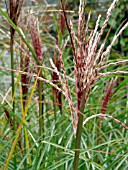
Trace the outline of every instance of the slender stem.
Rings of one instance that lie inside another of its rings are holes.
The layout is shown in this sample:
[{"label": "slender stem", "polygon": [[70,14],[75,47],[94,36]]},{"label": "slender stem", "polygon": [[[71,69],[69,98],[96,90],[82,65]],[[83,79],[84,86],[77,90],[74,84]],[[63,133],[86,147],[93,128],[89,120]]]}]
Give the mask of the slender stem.
[{"label": "slender stem", "polygon": [[[13,44],[14,41],[13,40],[14,37],[11,35],[10,44],[11,58],[11,68],[13,71],[14,67],[14,57]],[[13,98],[12,104],[13,108],[12,111],[15,112],[15,108],[14,95],[15,86],[14,83],[14,73],[12,70],[11,74],[11,78],[12,88],[12,100]]]},{"label": "slender stem", "polygon": [[[25,129],[23,129],[24,139],[24,148],[25,148],[23,152],[23,156],[25,157],[27,153],[26,149],[26,145],[25,134]],[[24,168],[26,168],[27,164],[27,157],[24,161]]]},{"label": "slender stem", "polygon": [[53,101],[54,113],[55,126],[55,130],[56,128],[56,110],[57,112],[56,107],[56,96],[54,92],[53,95]]},{"label": "slender stem", "polygon": [[[25,136],[26,138],[25,133],[25,128],[23,128],[23,132],[24,138],[23,137],[24,142],[23,140],[24,144],[24,148],[25,148],[23,151],[23,157],[25,157],[27,153],[26,149],[27,145],[26,147],[26,141]],[[24,112],[26,109],[26,103],[27,102],[23,101],[23,106]],[[26,168],[27,164],[27,157],[24,161],[24,168]]]},{"label": "slender stem", "polygon": [[78,122],[76,136],[76,144],[75,149],[77,150],[75,150],[74,165],[74,169],[72,170],[78,170],[79,156],[79,154],[80,150],[79,152],[81,141],[82,132],[83,118],[83,114],[85,106],[85,104],[87,100],[87,98],[85,98],[85,95],[86,91],[84,91],[83,94],[81,102],[80,113],[79,112]]},{"label": "slender stem", "polygon": [[74,170],[78,170],[79,155],[79,152],[81,140],[82,131],[83,119],[83,114],[79,114],[78,124],[77,128],[76,137],[76,144],[75,149],[77,150],[75,150],[74,165]]},{"label": "slender stem", "polygon": [[74,56],[76,59],[76,52],[75,47],[73,41],[72,34],[71,33],[71,29],[69,25],[67,20],[65,8],[63,2],[63,0],[61,0],[61,4],[64,16],[66,24],[69,34],[71,42],[71,44]]},{"label": "slender stem", "polygon": [[[11,25],[10,28],[10,46],[11,60],[11,70],[15,69],[14,68],[14,51],[13,47],[14,43],[14,35],[15,31],[13,27]],[[15,104],[14,93],[15,89],[14,82],[14,73],[12,70],[11,75],[12,90],[12,110],[15,115]],[[9,16],[12,21],[14,18],[14,8],[13,10],[14,6],[14,1],[12,0],[10,0],[10,16]],[[14,115],[13,122],[13,129],[14,129],[13,134],[15,137],[16,133],[15,135],[16,127],[16,122],[15,117]],[[16,169],[16,164],[17,166],[16,160],[16,156],[14,156],[14,169]]]},{"label": "slender stem", "polygon": [[[43,102],[43,96],[42,92],[43,88],[43,84],[42,81],[39,81],[39,135],[42,135],[44,131],[44,127],[43,126],[44,122],[43,117],[43,105],[42,100]],[[41,72],[39,76],[42,77],[42,73]],[[42,71],[42,70],[41,69],[41,71]]]},{"label": "slender stem", "polygon": [[[39,136],[45,138],[44,137],[44,119],[43,112],[44,108],[43,110],[43,105],[42,101],[44,100],[43,89],[43,82],[41,81],[38,82],[38,86],[39,100]],[[42,68],[40,68],[39,72],[40,70],[40,72],[39,76],[42,77]],[[41,138],[39,142],[40,145],[41,143],[42,138]],[[39,155],[41,155],[41,148],[40,150]]]},{"label": "slender stem", "polygon": [[[12,26],[10,29],[11,34],[10,39],[10,45],[11,59],[11,68],[13,71],[14,67],[14,52],[13,48],[14,40],[14,35],[12,33]],[[14,73],[12,70],[11,74],[11,78],[12,88],[12,110],[14,114],[15,112],[15,104],[14,93],[15,89],[14,80]],[[14,134],[15,136],[16,125],[16,121],[14,116],[13,120],[13,124]],[[16,156],[14,156],[14,169],[16,169]]]}]

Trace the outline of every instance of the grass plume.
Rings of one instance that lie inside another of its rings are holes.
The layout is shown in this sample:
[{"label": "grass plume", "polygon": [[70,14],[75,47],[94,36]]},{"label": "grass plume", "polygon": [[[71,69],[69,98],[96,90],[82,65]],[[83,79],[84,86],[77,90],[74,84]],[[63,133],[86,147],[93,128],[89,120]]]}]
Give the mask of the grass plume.
[{"label": "grass plume", "polygon": [[[29,18],[29,24],[30,30],[32,41],[33,46],[39,62],[39,65],[42,66],[43,58],[42,59],[43,51],[42,44],[40,34],[38,29],[39,27],[38,22],[32,14],[31,14]],[[38,83],[38,91],[39,107],[39,133],[40,137],[44,137],[44,114],[43,116],[44,108],[44,104],[41,102],[44,100],[43,87],[43,82],[39,80]],[[39,77],[43,77],[42,70],[42,68],[37,68],[37,72],[39,73]]]},{"label": "grass plume", "polygon": [[[100,31],[98,31],[98,28],[101,17],[101,15],[99,15],[94,29],[90,34],[88,39],[86,43],[86,39],[85,34],[87,37],[88,33],[88,23],[90,18],[90,14],[89,17],[88,21],[86,24],[86,29],[84,29],[84,23],[85,25],[84,16],[84,2],[81,0],[80,3],[79,10],[78,29],[77,36],[73,27],[73,24],[70,20],[70,24],[68,23],[66,15],[63,1],[61,0],[61,5],[62,7],[65,20],[70,37],[72,49],[74,56],[74,64],[75,74],[76,86],[77,106],[76,110],[77,112],[76,117],[74,122],[74,127],[76,135],[76,142],[74,164],[74,170],[78,169],[79,152],[81,140],[82,130],[84,109],[90,95],[90,92],[95,82],[99,79],[101,74],[99,72],[103,66],[107,55],[109,54],[112,47],[116,39],[121,35],[123,30],[128,26],[127,22],[121,29],[118,34],[115,35],[111,43],[104,52],[104,48],[105,44],[103,42],[101,45],[99,49],[97,49],[98,46],[107,24],[113,10],[118,0],[114,0],[112,4],[110,6],[107,12],[106,18],[102,26]],[[108,101],[108,92],[103,104],[104,109],[106,108]],[[107,75],[107,72],[102,74]],[[114,72],[111,73],[114,74]]]}]

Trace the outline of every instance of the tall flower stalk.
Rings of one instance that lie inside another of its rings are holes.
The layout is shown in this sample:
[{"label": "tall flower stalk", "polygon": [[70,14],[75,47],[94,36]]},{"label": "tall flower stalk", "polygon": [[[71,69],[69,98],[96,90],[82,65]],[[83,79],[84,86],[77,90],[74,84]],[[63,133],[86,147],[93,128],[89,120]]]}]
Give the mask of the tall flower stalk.
[{"label": "tall flower stalk", "polygon": [[[43,51],[40,35],[38,28],[38,23],[35,19],[33,15],[32,14],[29,18],[29,23],[31,35],[33,47],[38,59],[38,63],[36,64],[40,64],[38,65],[42,66],[42,59]],[[43,110],[43,105],[42,101],[44,100],[43,89],[43,82],[39,80],[38,83],[38,90],[39,106],[39,135],[41,138],[44,134],[44,119],[43,112],[44,108]],[[39,77],[40,77],[44,76],[42,74],[42,68],[37,68],[37,72],[39,73]]]},{"label": "tall flower stalk", "polygon": [[[63,14],[61,11],[59,14],[57,29],[56,36],[56,43],[57,45],[62,42],[62,38],[64,35],[64,30],[66,25],[65,24],[65,20],[63,16]],[[55,88],[53,86],[53,98],[54,108],[55,122],[56,120],[56,105],[58,105],[60,112],[61,115],[62,113],[62,96],[61,92],[60,92]],[[55,52],[54,61],[55,67],[56,67],[58,71],[60,71],[61,65],[61,63],[58,52],[56,54]],[[59,77],[56,72],[53,72],[52,75],[52,79],[55,84],[57,84],[59,81]],[[61,88],[61,84],[59,82],[58,87]]]},{"label": "tall flower stalk", "polygon": [[[22,96],[23,102],[23,112],[25,112],[26,108],[26,103],[28,91],[28,85],[30,81],[30,78],[26,75],[21,75],[21,80],[22,90],[22,94],[23,98]],[[30,58],[29,54],[27,52],[24,56],[21,50],[20,57],[20,70],[22,70],[26,72],[29,72]],[[28,147],[27,146],[26,142],[27,143],[29,143],[25,141],[27,141],[27,136],[26,127],[24,127],[24,133],[23,131],[24,135],[24,143],[22,141],[20,140],[23,146],[23,144],[24,144],[24,148]],[[27,159],[25,159],[24,163],[24,167],[26,167],[27,163]],[[24,153],[25,156],[27,152],[26,149],[24,149],[23,153]],[[25,48],[22,44],[22,49]]]},{"label": "tall flower stalk", "polygon": [[[114,37],[110,45],[104,51],[105,43],[101,44],[100,48],[98,48],[100,41],[112,12],[118,0],[114,0],[107,12],[106,18],[104,22],[100,31],[98,31],[99,22],[100,22],[101,15],[99,15],[96,24],[95,28],[89,34],[88,27],[89,22],[91,14],[89,12],[87,23],[86,21],[86,26],[85,28],[85,23],[84,16],[85,18],[84,9],[84,1],[80,0],[79,13],[78,26],[78,30],[77,35],[74,29],[73,23],[70,21],[70,25],[68,22],[63,1],[61,0],[61,2],[63,13],[69,34],[71,42],[72,49],[74,57],[74,64],[76,91],[77,106],[75,110],[76,110],[76,114],[75,116],[73,112],[72,114],[72,120],[74,128],[75,135],[76,137],[76,141],[74,163],[74,170],[78,170],[79,156],[81,140],[83,121],[83,115],[85,106],[89,98],[90,94],[90,92],[95,83],[100,77],[113,74],[120,73],[117,71],[118,72],[102,73],[100,72],[105,68],[110,67],[108,66],[118,64],[122,61],[120,61],[114,64],[110,63],[108,65],[104,65],[106,57],[109,54],[112,47],[115,41],[120,35],[124,29],[128,26],[128,23],[125,24],[118,33]],[[122,62],[125,63],[125,61]],[[86,37],[88,36],[89,38]]]},{"label": "tall flower stalk", "polygon": [[[20,15],[21,10],[24,0],[20,0],[14,1],[16,0],[10,0],[10,18],[13,22],[16,26],[17,25],[18,19]],[[14,67],[14,52],[13,48],[14,44],[14,38],[15,30],[10,24],[10,43],[11,59],[11,68],[13,71]],[[12,101],[13,105],[13,112],[15,112],[15,108],[14,95],[14,72],[11,72],[12,82],[12,93],[13,103]]]},{"label": "tall flower stalk", "polygon": [[[24,0],[10,0],[10,16],[9,16],[11,20],[12,20],[15,25],[17,25],[18,19],[20,15],[21,10]],[[13,49],[14,43],[14,38],[15,30],[10,24],[10,44],[11,60],[11,68],[13,71],[14,67],[14,47]],[[15,87],[14,76],[14,72],[11,72],[11,76],[12,88],[12,110],[14,114],[15,112],[15,101],[14,97]],[[13,120],[14,134],[17,127],[16,127],[17,125],[16,124],[15,117]],[[16,167],[16,159],[14,156],[14,164]]]}]

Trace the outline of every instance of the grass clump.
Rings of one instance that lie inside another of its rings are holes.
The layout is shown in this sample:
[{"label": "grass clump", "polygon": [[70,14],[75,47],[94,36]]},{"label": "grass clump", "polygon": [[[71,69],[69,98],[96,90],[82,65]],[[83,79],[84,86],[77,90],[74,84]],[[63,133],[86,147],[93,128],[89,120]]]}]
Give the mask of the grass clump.
[{"label": "grass clump", "polygon": [[[12,82],[12,86],[11,93],[8,89],[4,97],[1,92],[2,99],[1,104],[1,124],[2,128],[1,143],[2,144],[0,161],[2,169],[39,169],[60,169],[64,170],[75,169],[91,169],[95,170],[100,169],[127,169],[127,129],[127,91],[126,89],[128,81],[127,76],[128,72],[125,65],[127,65],[128,59],[124,57],[122,60],[111,60],[111,51],[114,44],[128,26],[128,22],[125,22],[115,34],[109,45],[106,45],[108,36],[108,33],[103,41],[102,39],[109,20],[118,0],[114,0],[108,10],[105,19],[100,29],[101,14],[99,15],[94,28],[90,30],[89,26],[91,18],[91,11],[85,22],[85,2],[80,0],[77,24],[75,25],[71,19],[69,20],[67,16],[72,11],[68,11],[68,5],[61,0],[61,8],[58,19],[54,15],[53,20],[53,28],[55,24],[56,31],[55,36],[50,35],[46,27],[42,27],[45,34],[41,34],[40,27],[42,23],[37,21],[36,17],[31,13],[27,16],[28,20],[28,30],[23,30],[24,26],[18,25],[20,14],[25,7],[23,7],[24,1],[10,1],[10,12],[13,12],[11,5],[16,6],[13,15],[9,15],[0,8],[0,12],[10,25],[10,43],[11,55],[13,57],[12,64],[14,64],[15,53],[20,57],[19,63],[11,68],[0,66],[1,71],[11,72]],[[17,43],[20,50],[16,52],[15,43]],[[15,35],[19,35],[21,44],[19,42]],[[16,81],[14,81],[14,72],[16,76]],[[8,99],[7,97],[12,93],[12,96]],[[29,36],[30,40],[25,37]],[[15,11],[19,8],[19,12]]]}]

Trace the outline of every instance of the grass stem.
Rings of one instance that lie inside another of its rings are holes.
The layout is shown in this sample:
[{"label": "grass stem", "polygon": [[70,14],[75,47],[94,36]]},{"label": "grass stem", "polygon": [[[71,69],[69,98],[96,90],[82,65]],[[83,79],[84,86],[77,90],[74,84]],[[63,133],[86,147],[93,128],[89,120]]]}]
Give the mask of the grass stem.
[{"label": "grass stem", "polygon": [[[39,133],[40,139],[39,143],[41,146],[41,141],[43,137],[44,139],[44,118],[43,114],[44,110],[44,104],[41,102],[44,100],[43,89],[43,82],[39,80],[38,84],[38,88],[39,102]],[[39,76],[42,77],[42,68],[40,68],[39,73],[40,71]],[[41,151],[42,153],[41,148],[43,147],[40,146],[39,156],[41,156]]]}]

